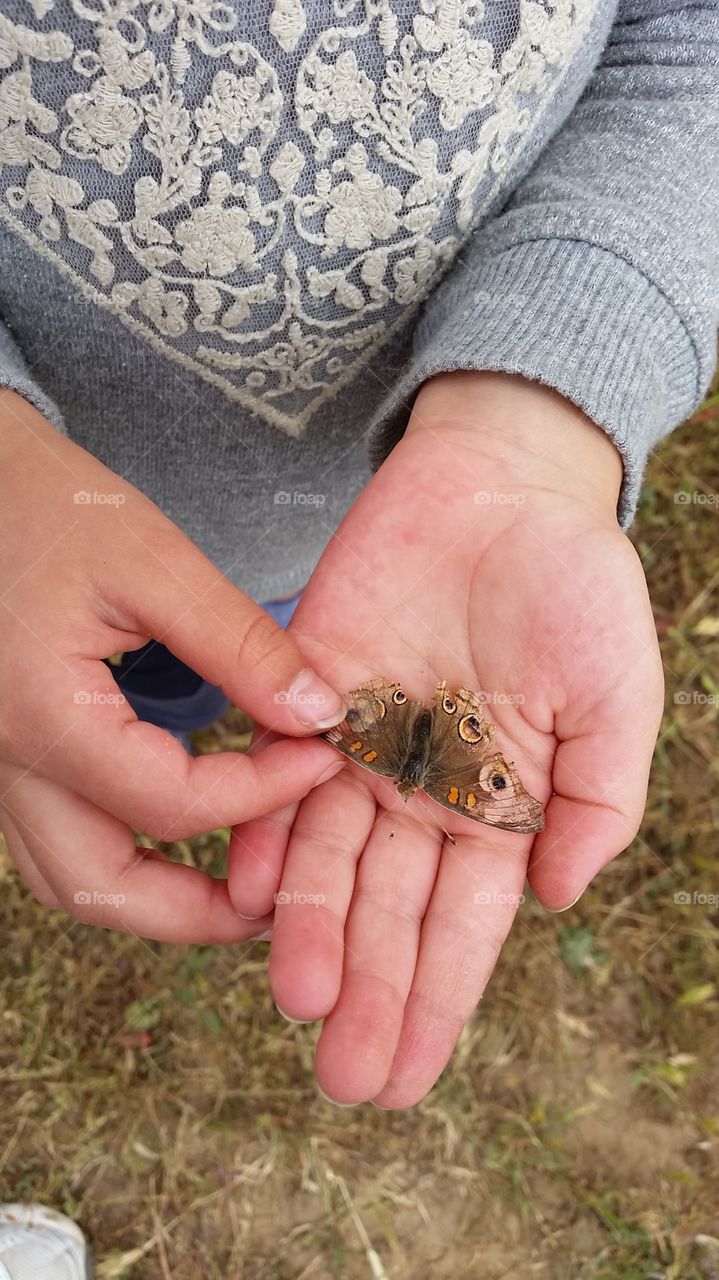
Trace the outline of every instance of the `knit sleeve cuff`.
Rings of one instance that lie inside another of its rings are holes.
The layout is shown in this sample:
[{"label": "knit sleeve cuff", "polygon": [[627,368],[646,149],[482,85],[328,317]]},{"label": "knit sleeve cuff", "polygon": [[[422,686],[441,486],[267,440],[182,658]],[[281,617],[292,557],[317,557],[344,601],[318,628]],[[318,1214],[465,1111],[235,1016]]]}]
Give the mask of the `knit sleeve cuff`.
[{"label": "knit sleeve cuff", "polygon": [[3,411],[4,391],[13,391],[20,395],[36,408],[47,419],[62,432],[65,433],[63,419],[58,407],[31,375],[20,352],[7,327],[0,322],[0,417]]},{"label": "knit sleeve cuff", "polygon": [[627,528],[634,515],[646,459],[653,444],[692,413],[703,393],[698,358],[692,341],[674,307],[644,274],[612,251],[574,239],[539,239],[516,244],[483,260],[480,255],[469,264],[459,260],[428,301],[416,327],[411,360],[404,375],[389,397],[381,420],[374,423],[369,440],[370,463],[377,467],[403,433],[414,397],[424,381],[437,373],[471,369],[511,372],[549,385],[577,405],[610,436],[623,457],[624,473],[618,509],[620,524]]}]

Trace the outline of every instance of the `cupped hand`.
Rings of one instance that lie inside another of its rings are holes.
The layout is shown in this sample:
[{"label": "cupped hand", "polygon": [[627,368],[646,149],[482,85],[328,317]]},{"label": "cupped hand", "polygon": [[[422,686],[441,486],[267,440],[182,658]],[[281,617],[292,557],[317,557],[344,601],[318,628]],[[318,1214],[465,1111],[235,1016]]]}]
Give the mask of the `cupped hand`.
[{"label": "cupped hand", "polygon": [[419,792],[405,805],[392,782],[350,763],[299,803],[239,827],[231,840],[229,878],[232,901],[246,916],[261,916],[276,905],[271,961],[271,983],[279,1010],[295,1020],[325,1019],[317,1053],[318,1082],[330,1099],[347,1103],[370,1099],[387,1108],[411,1105],[432,1087],[487,983],[521,898],[526,876],[539,899],[554,911],[572,904],[603,865],[628,845],[640,825],[662,701],[661,667],[643,571],[615,516],[622,465],[612,443],[581,411],[552,390],[507,374],[459,373],[435,377],[419,393],[408,430],[338,529],[304,594],[291,630],[313,665],[336,687],[348,690],[379,674],[401,682],[410,697],[429,698],[438,680],[486,692],[500,750],[515,763],[525,787],[547,805],[545,830],[534,838],[484,826],[444,809]]},{"label": "cupped hand", "polygon": [[341,765],[331,747],[319,740],[278,742],[250,758],[232,752],[192,759],[169,732],[138,720],[102,660],[117,652],[138,649],[152,637],[282,735],[306,735],[342,717],[342,699],[312,673],[296,645],[259,607],[237,590],[147,498],[61,434],[14,392],[0,395],[0,596],[3,662],[0,672],[0,825],[17,868],[36,897],[49,907],[62,907],[81,920],[165,940],[230,942],[259,934],[271,924],[271,917],[251,923],[237,917],[224,882],[168,860],[161,852],[136,848],[133,829],[167,842],[247,819],[302,796]]}]

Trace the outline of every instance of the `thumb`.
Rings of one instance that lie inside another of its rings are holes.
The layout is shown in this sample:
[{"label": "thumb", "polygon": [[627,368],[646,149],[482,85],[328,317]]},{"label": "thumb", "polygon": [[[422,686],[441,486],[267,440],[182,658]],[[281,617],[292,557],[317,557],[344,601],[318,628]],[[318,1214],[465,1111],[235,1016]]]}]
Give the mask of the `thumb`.
[{"label": "thumb", "polygon": [[[596,874],[631,843],[639,830],[643,816],[653,750],[661,718],[663,681],[656,647],[649,645],[641,658],[629,667],[629,680],[619,681],[610,695],[592,708],[591,728],[586,729],[586,722],[574,721],[571,710],[557,719],[556,727],[560,740],[553,769],[553,794],[547,808],[544,830],[534,840],[528,868],[528,880],[535,895],[549,910],[564,910],[579,898]],[[627,707],[640,706],[641,714],[627,714]]]},{"label": "thumb", "polygon": [[128,628],[161,642],[178,658],[211,683],[220,686],[229,698],[262,724],[283,734],[312,733],[339,723],[346,711],[342,697],[310,668],[297,645],[262,608],[237,589],[187,537],[169,521],[164,521],[160,533],[153,528],[151,540],[138,537],[139,556],[123,581],[117,582],[115,600],[132,620]]}]

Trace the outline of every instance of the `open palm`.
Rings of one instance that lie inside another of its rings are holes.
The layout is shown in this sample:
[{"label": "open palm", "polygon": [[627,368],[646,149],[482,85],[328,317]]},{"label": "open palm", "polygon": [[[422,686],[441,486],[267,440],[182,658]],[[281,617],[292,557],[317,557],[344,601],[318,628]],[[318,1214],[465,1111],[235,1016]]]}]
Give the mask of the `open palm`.
[{"label": "open palm", "polygon": [[[515,762],[525,787],[548,805],[545,831],[535,838],[492,829],[439,806],[419,791],[405,805],[392,782],[351,764],[300,803],[235,830],[230,851],[230,894],[240,913],[257,917],[277,904],[271,958],[271,985],[279,1008],[295,1020],[326,1019],[316,1056],[319,1084],[333,1100],[396,1107],[415,1103],[433,1085],[484,989],[516,912],[527,874],[539,898],[553,909],[572,903],[599,868],[628,844],[639,826],[661,703],[661,674],[641,564],[613,517],[613,505],[563,491],[555,463],[514,462],[482,448],[480,432],[437,412],[434,396],[418,400],[411,428],[353,507],[329,546],[303,596],[291,629],[311,662],[336,688],[350,689],[379,674],[401,682],[408,695],[429,701],[438,679],[486,693],[501,752]],[[538,390],[540,408],[547,414],[546,389]]]}]

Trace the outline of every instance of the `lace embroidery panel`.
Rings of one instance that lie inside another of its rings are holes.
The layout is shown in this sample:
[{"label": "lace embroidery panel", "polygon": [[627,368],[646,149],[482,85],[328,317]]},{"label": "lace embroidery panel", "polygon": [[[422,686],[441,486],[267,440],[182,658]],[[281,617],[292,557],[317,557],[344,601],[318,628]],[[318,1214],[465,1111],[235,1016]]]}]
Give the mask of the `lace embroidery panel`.
[{"label": "lace embroidery panel", "polygon": [[[309,0],[268,0],[266,22],[271,64],[243,35],[237,8],[216,0],[26,0],[34,27],[0,16],[0,171],[3,217],[98,302],[163,351],[279,427],[296,435],[321,405],[357,374],[427,295],[452,260],[530,134],[532,126],[589,27],[595,0],[521,0],[501,49],[486,39],[483,0],[333,0],[333,26],[308,39]],[[58,82],[73,86],[58,107]]]}]

